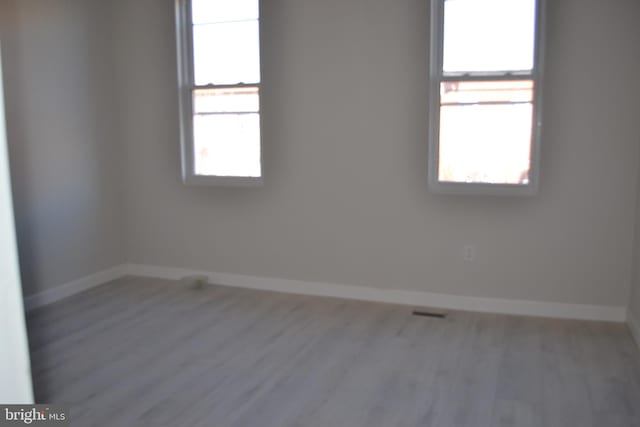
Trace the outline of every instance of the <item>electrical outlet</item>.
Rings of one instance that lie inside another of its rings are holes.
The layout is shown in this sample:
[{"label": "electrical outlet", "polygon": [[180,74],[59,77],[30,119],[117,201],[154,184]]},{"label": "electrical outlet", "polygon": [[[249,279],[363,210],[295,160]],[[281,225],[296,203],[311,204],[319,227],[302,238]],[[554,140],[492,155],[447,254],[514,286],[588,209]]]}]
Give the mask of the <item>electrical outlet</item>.
[{"label": "electrical outlet", "polygon": [[473,262],[475,259],[475,246],[471,245],[464,245],[463,248],[463,260],[467,262]]}]

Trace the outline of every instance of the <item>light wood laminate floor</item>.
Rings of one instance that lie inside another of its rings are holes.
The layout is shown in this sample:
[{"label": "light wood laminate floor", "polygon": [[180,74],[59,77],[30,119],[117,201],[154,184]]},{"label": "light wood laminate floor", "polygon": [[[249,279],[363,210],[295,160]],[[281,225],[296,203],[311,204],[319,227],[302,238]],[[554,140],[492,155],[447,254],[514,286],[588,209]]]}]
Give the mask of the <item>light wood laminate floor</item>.
[{"label": "light wood laminate floor", "polygon": [[30,313],[28,321],[37,401],[69,404],[73,426],[234,427],[508,427],[617,427],[640,426],[640,353],[624,324],[559,320],[451,311],[446,319],[412,316],[410,307],[273,293],[213,286],[198,291],[172,281],[143,278],[124,278]]}]

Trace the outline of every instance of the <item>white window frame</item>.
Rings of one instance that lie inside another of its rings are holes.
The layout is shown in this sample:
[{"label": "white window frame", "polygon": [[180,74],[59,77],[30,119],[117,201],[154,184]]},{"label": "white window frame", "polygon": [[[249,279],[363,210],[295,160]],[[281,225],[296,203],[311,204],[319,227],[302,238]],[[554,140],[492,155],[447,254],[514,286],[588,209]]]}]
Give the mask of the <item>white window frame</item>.
[{"label": "white window frame", "polygon": [[[494,72],[452,73],[443,73],[444,5],[445,0],[431,0],[431,24],[429,104],[429,160],[428,165],[429,187],[431,191],[436,193],[482,195],[507,195],[511,196],[528,195],[535,195],[539,189],[540,166],[540,143],[542,127],[542,95],[544,35],[545,20],[544,16],[545,0],[536,0],[533,69],[529,72],[516,73],[508,72]],[[528,184],[505,184],[446,182],[439,180],[439,161],[440,87],[442,82],[451,81],[495,81],[498,80],[534,80],[532,134],[529,179]]]},{"label": "white window frame", "polygon": [[[176,36],[177,50],[180,126],[181,155],[182,181],[188,185],[246,187],[263,185],[263,178],[264,174],[262,156],[263,151],[262,138],[262,109],[261,82],[248,84],[200,85],[195,85],[193,42],[193,34],[191,16],[191,0],[175,0]],[[199,175],[195,173],[193,121],[193,90],[201,89],[248,88],[258,87],[260,106],[258,113],[260,122],[260,176],[256,177],[246,176],[229,176]],[[258,24],[260,29],[260,17],[258,17]]]}]

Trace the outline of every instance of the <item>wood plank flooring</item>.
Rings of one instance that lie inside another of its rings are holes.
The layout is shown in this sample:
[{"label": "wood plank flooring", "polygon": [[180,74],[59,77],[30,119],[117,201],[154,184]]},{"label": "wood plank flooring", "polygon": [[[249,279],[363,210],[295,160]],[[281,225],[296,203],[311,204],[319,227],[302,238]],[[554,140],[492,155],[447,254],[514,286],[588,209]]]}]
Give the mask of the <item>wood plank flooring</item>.
[{"label": "wood plank flooring", "polygon": [[640,426],[640,353],[624,324],[559,320],[451,311],[445,319],[412,316],[410,307],[281,294],[215,286],[195,290],[177,282],[144,278],[124,278],[32,312],[28,318],[33,373],[37,402],[69,404],[73,426],[238,427],[617,427]]}]

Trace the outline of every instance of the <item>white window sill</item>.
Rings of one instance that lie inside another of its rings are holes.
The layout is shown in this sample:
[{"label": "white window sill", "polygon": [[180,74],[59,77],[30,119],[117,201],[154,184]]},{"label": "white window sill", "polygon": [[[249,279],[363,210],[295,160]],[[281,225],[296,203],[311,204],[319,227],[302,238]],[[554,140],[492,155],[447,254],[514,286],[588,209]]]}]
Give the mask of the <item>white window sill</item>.
[{"label": "white window sill", "polygon": [[231,187],[261,187],[264,183],[262,177],[248,177],[226,176],[217,176],[195,175],[182,177],[185,185],[194,186],[208,186]]},{"label": "white window sill", "polygon": [[537,186],[532,183],[528,184],[501,184],[479,183],[467,183],[449,182],[433,181],[429,183],[430,192],[438,194],[492,196],[535,196],[538,191]]}]

